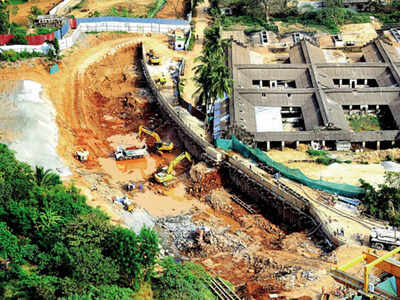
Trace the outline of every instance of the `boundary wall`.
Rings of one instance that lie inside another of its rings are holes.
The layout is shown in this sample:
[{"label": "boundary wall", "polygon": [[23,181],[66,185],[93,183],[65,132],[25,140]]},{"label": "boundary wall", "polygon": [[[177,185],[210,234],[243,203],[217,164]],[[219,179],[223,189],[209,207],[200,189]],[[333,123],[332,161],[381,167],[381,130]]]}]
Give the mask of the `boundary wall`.
[{"label": "boundary wall", "polygon": [[0,46],[0,52],[3,51],[14,50],[12,51],[19,52],[25,52],[23,51],[32,52],[39,52],[45,54],[48,52],[51,46],[47,45],[49,44],[43,43],[45,44],[34,46],[36,45],[14,45],[4,46]]},{"label": "boundary wall", "polygon": [[[100,32],[115,31],[145,33],[158,33],[165,34],[172,30],[180,29],[187,33],[191,30],[189,22],[182,20],[167,19],[145,18],[136,18],[114,17],[100,17],[98,18],[84,18],[76,19],[77,28],[68,36],[72,22],[68,19],[61,29],[54,32],[54,37],[59,40],[60,48],[62,50],[72,47],[75,42],[80,36],[81,33],[90,32]],[[22,46],[17,46],[14,51],[21,52]],[[0,50],[9,50],[8,46],[0,46]],[[44,52],[38,49],[38,52],[47,53],[48,49]]]}]

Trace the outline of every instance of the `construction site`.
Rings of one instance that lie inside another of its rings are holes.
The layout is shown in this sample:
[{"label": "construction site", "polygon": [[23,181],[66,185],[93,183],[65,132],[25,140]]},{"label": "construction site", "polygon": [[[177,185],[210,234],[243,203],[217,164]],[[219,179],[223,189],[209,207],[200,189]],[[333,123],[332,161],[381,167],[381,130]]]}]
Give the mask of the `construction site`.
[{"label": "construction site", "polygon": [[[196,39],[192,50],[175,50],[186,37],[184,30],[171,31],[154,33],[94,32],[81,34],[72,47],[63,50],[58,72],[51,74],[49,62],[40,57],[11,63],[0,62],[0,139],[16,153],[16,157],[32,165],[40,164],[57,171],[65,183],[73,183],[87,196],[87,203],[106,212],[114,223],[138,232],[143,225],[156,229],[160,238],[161,255],[201,264],[212,276],[230,281],[235,287],[234,296],[217,296],[222,299],[351,299],[362,292],[380,296],[384,299],[400,299],[398,261],[394,260],[400,244],[394,235],[395,242],[374,241],[375,254],[370,251],[370,236],[375,227],[384,228],[387,223],[360,215],[355,197],[361,178],[377,185],[383,182],[386,169],[380,164],[389,155],[395,159],[400,158],[397,146],[398,122],[400,43],[390,46],[379,40],[372,41],[363,53],[368,69],[358,61],[347,65],[325,60],[328,54],[307,40],[297,41],[287,52],[259,46],[249,49],[234,42],[228,59],[233,71],[234,87],[233,99],[222,111],[232,117],[222,129],[268,154],[270,159],[287,167],[300,170],[310,180],[319,181],[317,187],[284,177],[276,177],[277,171],[256,158],[232,148],[215,147],[193,96],[195,89],[193,69],[202,50],[203,32],[210,22],[206,1],[198,6],[194,21]],[[101,2],[87,0],[83,8],[67,10],[80,2],[71,2],[60,10],[83,18],[95,11],[103,12],[114,6],[134,11],[147,6],[146,0],[130,8],[125,1]],[[358,131],[353,128],[350,117],[355,115],[377,117],[378,112],[391,116],[388,126]],[[315,149],[329,151],[337,160],[351,163],[319,164],[305,151]],[[184,15],[184,8],[167,3],[155,17],[174,19]],[[273,109],[258,110],[265,115],[257,119],[257,109],[262,105]],[[350,143],[351,148],[340,151],[341,142]],[[380,267],[365,276],[360,275],[374,266]],[[352,103],[343,101],[348,93],[352,94]],[[323,180],[333,183],[330,190],[323,185]],[[385,285],[395,286],[389,293]],[[337,187],[339,195],[331,191]],[[355,186],[351,191],[346,185]]]}]

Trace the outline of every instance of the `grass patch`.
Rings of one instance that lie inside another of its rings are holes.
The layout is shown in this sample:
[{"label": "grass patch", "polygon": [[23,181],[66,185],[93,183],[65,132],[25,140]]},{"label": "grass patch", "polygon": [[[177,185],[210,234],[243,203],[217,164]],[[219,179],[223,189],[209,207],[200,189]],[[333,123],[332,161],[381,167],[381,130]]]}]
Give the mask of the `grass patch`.
[{"label": "grass patch", "polygon": [[158,12],[162,9],[166,2],[166,0],[156,0],[155,2],[147,6],[146,17],[149,18],[154,18]]},{"label": "grass patch", "polygon": [[[49,34],[53,32],[57,31],[57,28],[53,27],[41,27],[36,29],[36,34]],[[33,33],[32,35],[34,35]]]},{"label": "grass patch", "polygon": [[[322,164],[327,166],[332,164],[335,163],[344,163],[341,160],[331,157],[328,156],[328,152],[324,151],[316,150],[308,150],[306,151],[310,156],[318,158],[316,160],[317,163]],[[349,164],[352,161],[346,160],[345,163]]]},{"label": "grass patch", "polygon": [[107,15],[109,16],[124,17],[137,17],[134,13],[134,11],[130,9],[129,10],[125,8],[119,9],[114,8],[110,8]]},{"label": "grass patch", "polygon": [[367,115],[368,116],[361,116],[355,115],[357,116],[350,116],[347,118],[350,126],[351,128],[354,132],[373,131],[377,131],[381,130],[380,122],[378,118],[379,117]]}]

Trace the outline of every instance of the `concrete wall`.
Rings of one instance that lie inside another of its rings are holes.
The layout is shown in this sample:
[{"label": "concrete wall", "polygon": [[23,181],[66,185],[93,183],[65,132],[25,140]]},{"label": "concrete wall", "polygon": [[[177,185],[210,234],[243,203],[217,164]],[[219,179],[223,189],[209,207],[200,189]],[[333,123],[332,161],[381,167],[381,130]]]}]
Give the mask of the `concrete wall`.
[{"label": "concrete wall", "polygon": [[38,46],[26,45],[16,45],[4,46],[0,46],[0,52],[3,51],[12,50],[16,52],[21,52],[25,51],[30,52],[39,52],[44,54],[48,54],[47,53],[50,48],[50,46],[46,44],[43,44]]}]

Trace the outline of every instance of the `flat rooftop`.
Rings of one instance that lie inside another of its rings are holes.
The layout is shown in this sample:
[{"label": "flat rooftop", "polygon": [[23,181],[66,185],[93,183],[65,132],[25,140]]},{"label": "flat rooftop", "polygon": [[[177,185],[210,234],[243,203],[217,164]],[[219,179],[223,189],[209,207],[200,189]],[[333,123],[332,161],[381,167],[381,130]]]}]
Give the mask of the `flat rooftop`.
[{"label": "flat rooftop", "polygon": [[[354,142],[395,141],[399,139],[400,130],[400,50],[378,38],[363,48],[361,62],[353,63],[328,63],[323,50],[307,41],[302,40],[289,49],[289,63],[277,64],[251,64],[248,49],[233,43],[229,58],[233,79],[233,98],[230,102],[230,124],[234,131],[246,132],[255,142],[276,141],[345,141]],[[393,119],[391,127],[384,130],[356,132],[349,127],[348,114],[364,111],[368,112],[379,111],[385,108],[387,115]],[[294,124],[300,122],[297,130],[281,130],[287,122]],[[282,117],[279,116],[279,107]]]}]

